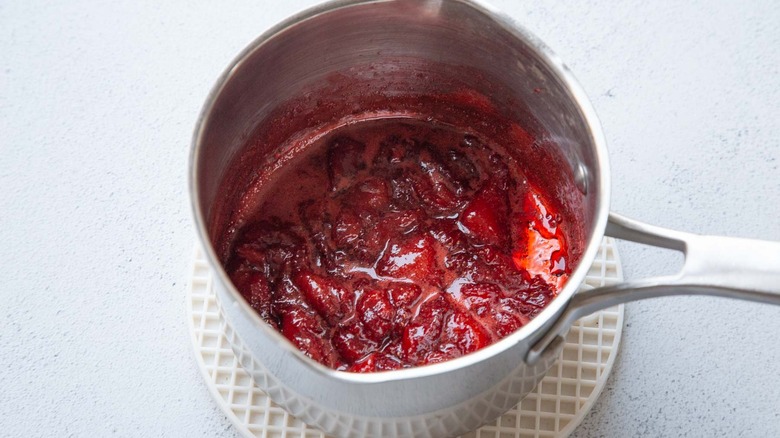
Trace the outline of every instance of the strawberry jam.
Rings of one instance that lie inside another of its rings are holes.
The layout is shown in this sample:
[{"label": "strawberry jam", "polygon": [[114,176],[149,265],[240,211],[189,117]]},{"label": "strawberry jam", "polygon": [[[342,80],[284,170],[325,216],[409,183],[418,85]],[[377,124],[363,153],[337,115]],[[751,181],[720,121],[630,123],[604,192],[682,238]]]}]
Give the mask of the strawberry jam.
[{"label": "strawberry jam", "polygon": [[521,164],[501,146],[473,133],[447,125],[404,118],[384,118],[347,124],[311,141],[263,178],[255,194],[261,200],[256,211],[238,225],[226,267],[233,283],[259,315],[311,358],[332,368],[356,372],[389,370],[440,362],[474,352],[514,332],[536,315],[553,299],[570,272],[564,229],[567,224],[549,201],[551,197],[528,180]]}]

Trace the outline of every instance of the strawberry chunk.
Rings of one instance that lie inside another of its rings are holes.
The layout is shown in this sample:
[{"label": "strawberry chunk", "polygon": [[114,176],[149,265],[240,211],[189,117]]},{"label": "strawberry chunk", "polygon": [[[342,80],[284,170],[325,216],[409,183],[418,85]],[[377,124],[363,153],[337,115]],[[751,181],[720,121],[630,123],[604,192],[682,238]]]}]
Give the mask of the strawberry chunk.
[{"label": "strawberry chunk", "polygon": [[433,186],[442,186],[448,188],[451,192],[460,193],[463,189],[459,180],[454,177],[446,163],[446,158],[437,152],[428,144],[420,151],[419,158],[419,162],[424,174],[427,175],[429,180]]},{"label": "strawberry chunk", "polygon": [[385,292],[377,289],[373,289],[365,292],[358,302],[356,310],[358,317],[363,324],[364,330],[368,337],[378,342],[385,338],[389,334],[393,327],[393,321],[395,312]]},{"label": "strawberry chunk", "polygon": [[472,283],[462,285],[459,290],[453,291],[450,296],[465,310],[470,312],[477,317],[483,317],[489,314],[498,301],[502,294],[501,290],[497,285],[488,283]]},{"label": "strawberry chunk", "polygon": [[426,178],[412,178],[411,182],[415,193],[423,203],[432,213],[437,215],[446,214],[457,209],[460,204],[460,200],[455,192],[443,182],[443,178],[438,171],[431,169],[425,169]]},{"label": "strawberry chunk", "polygon": [[459,229],[456,221],[452,220],[440,220],[433,224],[429,229],[429,233],[439,242],[449,250],[449,252],[455,252],[465,250],[468,243],[467,240],[467,236]]},{"label": "strawberry chunk", "polygon": [[369,263],[373,263],[384,249],[391,237],[399,236],[410,233],[419,227],[423,220],[422,214],[417,211],[386,212],[377,223],[373,218],[366,221],[367,225],[364,229],[358,245],[354,250],[360,254],[362,260]]},{"label": "strawberry chunk", "polygon": [[534,310],[534,308],[513,297],[506,298],[501,288],[495,284],[485,283],[477,283],[462,285],[459,290],[452,291],[450,296],[457,305],[471,315],[488,331],[499,339],[515,331],[527,323],[529,319],[525,314]]},{"label": "strawberry chunk", "polygon": [[459,216],[459,221],[469,232],[473,236],[482,243],[496,245],[502,248],[507,246],[509,239],[509,214],[507,193],[499,185],[496,181],[491,180],[486,183],[474,196]]},{"label": "strawberry chunk", "polygon": [[339,328],[333,336],[332,343],[335,349],[347,363],[354,363],[373,351],[378,350],[378,344],[367,337],[359,324],[353,324],[348,326]]},{"label": "strawberry chunk", "polygon": [[380,276],[389,277],[401,280],[409,280],[415,282],[427,282],[434,283],[440,281],[437,266],[435,243],[434,239],[427,234],[410,234],[408,237],[390,242],[387,249],[376,265],[376,271]]},{"label": "strawberry chunk", "polygon": [[510,296],[522,301],[524,303],[541,309],[547,305],[555,296],[555,289],[540,276],[535,276],[529,279],[526,275],[526,281],[519,287],[511,290]]},{"label": "strawberry chunk", "polygon": [[478,179],[479,173],[474,163],[465,154],[461,153],[454,149],[449,149],[444,156],[444,164],[452,178],[465,188],[471,188],[473,183]]},{"label": "strawberry chunk", "polygon": [[238,245],[235,251],[236,255],[257,270],[264,270],[267,268],[268,258],[266,251],[261,248],[260,246],[255,243],[248,243],[246,244]]},{"label": "strawberry chunk", "polygon": [[530,319],[525,312],[530,309],[522,303],[512,298],[501,298],[496,308],[495,312],[491,314],[492,326],[492,330],[498,337],[502,338],[512,333],[527,323]]},{"label": "strawberry chunk", "polygon": [[450,350],[448,351],[437,350],[426,353],[421,363],[422,364],[433,364],[443,362],[458,356],[454,351]]},{"label": "strawberry chunk", "polygon": [[242,294],[252,308],[267,322],[276,327],[278,323],[271,313],[271,288],[267,277],[259,271],[250,268],[245,265],[235,271],[230,276],[231,280],[236,287]]},{"label": "strawberry chunk", "polygon": [[419,286],[413,284],[403,283],[393,283],[388,289],[388,294],[392,305],[396,308],[409,308],[417,299],[421,294],[421,290]]},{"label": "strawberry chunk", "polygon": [[338,137],[329,144],[327,155],[328,169],[328,174],[332,191],[336,191],[340,190],[347,186],[351,180],[358,172],[366,167],[363,155],[364,155],[365,145],[353,139],[346,137]]},{"label": "strawberry chunk", "polygon": [[413,316],[412,307],[421,294],[421,290],[419,286],[413,284],[403,283],[396,283],[388,288],[388,293],[391,303],[395,310],[395,314],[393,319],[394,325],[394,334],[400,336],[403,330],[406,326]]},{"label": "strawberry chunk", "polygon": [[383,233],[387,235],[395,235],[406,234],[418,228],[425,219],[425,214],[418,210],[403,210],[401,211],[392,211],[385,214],[382,218],[377,227]]},{"label": "strawberry chunk", "polygon": [[395,205],[411,209],[416,207],[420,207],[413,185],[413,180],[419,179],[420,175],[407,168],[400,168],[393,171],[390,175],[391,191],[391,195]]},{"label": "strawberry chunk", "polygon": [[337,355],[329,344],[324,336],[324,330],[317,314],[312,311],[301,306],[291,306],[282,314],[280,327],[282,334],[294,344],[298,348],[311,358],[327,366],[334,367],[338,366],[339,362]]},{"label": "strawberry chunk", "polygon": [[399,369],[403,366],[398,360],[386,354],[378,352],[373,352],[352,364],[348,369],[348,371],[361,373],[368,372],[385,371]]},{"label": "strawberry chunk", "polygon": [[490,334],[473,318],[462,312],[455,311],[447,316],[443,325],[443,330],[440,342],[442,351],[447,351],[449,346],[456,348],[459,354],[457,355],[467,354],[489,345],[492,341]]},{"label": "strawberry chunk", "polygon": [[295,274],[292,279],[294,284],[303,294],[306,299],[316,311],[332,325],[337,324],[349,310],[349,294],[346,289],[338,285],[332,280],[315,274],[310,272],[302,271]]},{"label": "strawberry chunk", "polygon": [[470,134],[464,134],[460,144],[464,149],[484,150],[487,149],[487,145],[480,139],[474,135]]},{"label": "strawberry chunk", "polygon": [[269,221],[263,221],[253,224],[242,231],[241,242],[246,242],[237,246],[236,255],[250,262],[258,269],[267,272],[270,278],[276,277],[288,266],[295,267],[302,266],[306,263],[308,256],[306,242],[299,233],[302,229],[289,222],[283,222],[276,217]]},{"label": "strawberry chunk", "polygon": [[416,145],[413,140],[396,135],[392,135],[380,143],[379,150],[374,160],[374,165],[379,166],[389,166],[401,164],[407,157],[413,156]]},{"label": "strawberry chunk", "polygon": [[331,232],[332,238],[337,248],[354,248],[359,242],[362,230],[362,222],[357,214],[349,209],[344,209],[339,212]]},{"label": "strawberry chunk", "polygon": [[369,178],[358,183],[351,187],[344,193],[343,198],[344,203],[351,206],[357,211],[360,216],[364,217],[387,210],[390,202],[389,187],[386,181],[376,178]]},{"label": "strawberry chunk", "polygon": [[423,304],[417,316],[404,330],[402,338],[402,354],[407,361],[413,363],[424,363],[425,355],[429,352],[435,350],[438,346],[446,314],[450,309],[443,297],[440,296]]}]

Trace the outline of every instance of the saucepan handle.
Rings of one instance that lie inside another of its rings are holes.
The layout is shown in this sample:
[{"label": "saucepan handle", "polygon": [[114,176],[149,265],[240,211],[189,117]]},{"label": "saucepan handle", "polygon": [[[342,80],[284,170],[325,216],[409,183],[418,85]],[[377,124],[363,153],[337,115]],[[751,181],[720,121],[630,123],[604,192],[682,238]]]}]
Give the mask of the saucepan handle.
[{"label": "saucepan handle", "polygon": [[613,237],[684,252],[685,261],[681,271],[676,275],[635,280],[614,285],[578,291],[553,327],[530,349],[525,361],[530,365],[534,365],[552,344],[562,342],[562,337],[571,325],[579,318],[605,308],[632,301],[672,295],[712,295],[780,305],[780,242],[774,242],[739,238],[699,235],[671,230],[642,223],[614,214],[610,214],[606,234]]}]

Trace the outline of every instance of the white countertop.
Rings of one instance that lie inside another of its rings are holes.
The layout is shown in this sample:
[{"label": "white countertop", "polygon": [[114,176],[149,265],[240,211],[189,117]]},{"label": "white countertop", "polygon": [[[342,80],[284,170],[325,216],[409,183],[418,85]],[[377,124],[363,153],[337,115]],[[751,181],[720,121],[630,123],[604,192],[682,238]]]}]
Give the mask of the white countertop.
[{"label": "white countertop", "polygon": [[[212,400],[195,365],[185,318],[185,287],[194,240],[186,189],[186,166],[192,128],[207,92],[229,61],[261,31],[313,1],[160,2],[156,1],[68,2],[33,0],[0,3],[0,263],[4,271],[0,294],[0,436],[235,436],[234,429]],[[495,4],[537,34],[567,62],[592,99],[608,137],[613,174],[613,210],[647,222],[688,231],[780,240],[780,3],[773,1],[593,1],[587,2],[494,0]],[[671,298],[628,304],[622,348],[604,393],[574,436],[777,436],[780,432],[780,308],[713,298]],[[620,242],[626,278],[672,271],[682,258],[666,252]]]}]

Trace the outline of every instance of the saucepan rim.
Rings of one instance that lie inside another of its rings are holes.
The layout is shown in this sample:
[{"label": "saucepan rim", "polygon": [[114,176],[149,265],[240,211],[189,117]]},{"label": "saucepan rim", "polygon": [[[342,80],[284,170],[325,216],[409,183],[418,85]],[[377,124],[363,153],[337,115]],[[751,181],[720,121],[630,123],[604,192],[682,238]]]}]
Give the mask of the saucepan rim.
[{"label": "saucepan rim", "polygon": [[605,138],[595,112],[586,94],[566,65],[541,41],[500,11],[480,0],[436,0],[457,2],[470,6],[478,13],[484,14],[523,43],[531,47],[550,70],[564,85],[579,111],[588,129],[594,149],[598,179],[595,218],[586,248],[578,265],[557,297],[527,324],[515,332],[491,345],[461,357],[435,364],[390,371],[370,373],[355,373],[331,369],[309,358],[276,330],[262,320],[233,285],[218,258],[208,233],[199,197],[198,168],[205,130],[208,126],[215,105],[226,86],[245,60],[250,57],[266,43],[281,34],[290,27],[317,16],[347,7],[406,0],[333,0],[312,7],[290,17],[263,33],[247,46],[229,65],[219,78],[209,94],[199,115],[192,140],[188,169],[190,201],[198,237],[211,268],[240,308],[251,320],[255,327],[290,352],[292,357],[303,362],[316,372],[333,379],[354,384],[368,384],[413,379],[442,374],[465,368],[499,354],[524,341],[529,341],[529,346],[543,335],[543,327],[563,311],[583,281],[599,249],[606,227],[609,213],[610,175]]}]

